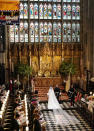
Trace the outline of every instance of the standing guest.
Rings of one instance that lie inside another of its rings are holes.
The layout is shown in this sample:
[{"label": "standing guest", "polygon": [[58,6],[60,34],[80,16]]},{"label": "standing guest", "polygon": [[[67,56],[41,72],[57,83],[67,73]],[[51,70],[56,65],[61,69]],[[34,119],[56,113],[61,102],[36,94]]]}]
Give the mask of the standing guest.
[{"label": "standing guest", "polygon": [[11,79],[9,83],[9,89],[11,93],[13,88],[13,83]]},{"label": "standing guest", "polygon": [[60,88],[58,86],[57,84],[54,90],[57,100],[59,101],[60,92]]},{"label": "standing guest", "polygon": [[64,93],[66,89],[66,80],[64,80],[62,84],[64,88],[62,91]]},{"label": "standing guest", "polygon": [[7,82],[6,85],[6,90],[9,90],[9,82]]},{"label": "standing guest", "polygon": [[35,85],[34,78],[32,78],[31,81],[32,88],[32,92],[35,92]]},{"label": "standing guest", "polygon": [[71,106],[74,106],[75,92],[75,91],[72,84],[71,83],[70,91],[69,89],[70,94],[71,104]]}]

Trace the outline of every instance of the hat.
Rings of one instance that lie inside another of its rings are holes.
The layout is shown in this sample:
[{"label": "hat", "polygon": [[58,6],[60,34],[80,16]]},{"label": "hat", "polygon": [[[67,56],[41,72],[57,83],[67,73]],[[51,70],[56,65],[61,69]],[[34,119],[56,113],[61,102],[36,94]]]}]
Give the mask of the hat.
[{"label": "hat", "polygon": [[31,104],[36,105],[37,103],[37,101],[32,101]]}]

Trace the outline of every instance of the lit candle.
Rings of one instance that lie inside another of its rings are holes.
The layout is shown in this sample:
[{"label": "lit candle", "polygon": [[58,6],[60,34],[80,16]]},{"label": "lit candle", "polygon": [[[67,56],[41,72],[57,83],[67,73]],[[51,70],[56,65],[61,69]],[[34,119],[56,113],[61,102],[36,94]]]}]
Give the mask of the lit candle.
[{"label": "lit candle", "polygon": [[26,131],[29,131],[29,127],[26,127]]},{"label": "lit candle", "polygon": [[92,95],[92,92],[90,92],[90,95]]}]

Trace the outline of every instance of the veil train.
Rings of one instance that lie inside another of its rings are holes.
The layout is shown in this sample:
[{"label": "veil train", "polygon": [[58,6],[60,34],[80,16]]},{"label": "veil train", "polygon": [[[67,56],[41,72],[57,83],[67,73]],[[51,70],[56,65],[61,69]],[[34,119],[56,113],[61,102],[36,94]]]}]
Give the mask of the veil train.
[{"label": "veil train", "polygon": [[55,95],[54,91],[52,87],[51,86],[48,92],[48,109],[52,109],[54,114],[55,120],[57,125],[62,125],[62,124],[66,126],[67,125],[73,124],[71,125],[75,124],[78,124],[79,122],[79,120],[74,116],[69,115],[66,111],[62,109]]}]

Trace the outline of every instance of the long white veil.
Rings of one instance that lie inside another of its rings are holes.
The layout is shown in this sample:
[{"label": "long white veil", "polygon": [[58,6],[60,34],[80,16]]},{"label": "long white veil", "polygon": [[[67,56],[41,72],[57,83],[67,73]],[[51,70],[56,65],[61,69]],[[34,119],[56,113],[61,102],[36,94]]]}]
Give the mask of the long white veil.
[{"label": "long white veil", "polygon": [[48,94],[48,109],[62,109],[58,102],[58,101],[55,95],[54,91],[52,87],[50,87]]},{"label": "long white veil", "polygon": [[48,109],[52,109],[53,111],[56,123],[56,124],[61,125],[62,125],[62,124],[66,126],[67,125],[73,124],[71,125],[76,124],[78,124],[79,120],[74,116],[69,115],[67,112],[62,109],[55,95],[54,91],[52,87],[51,86],[48,92]]}]

